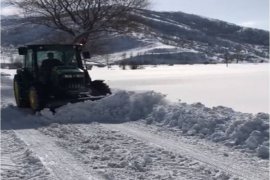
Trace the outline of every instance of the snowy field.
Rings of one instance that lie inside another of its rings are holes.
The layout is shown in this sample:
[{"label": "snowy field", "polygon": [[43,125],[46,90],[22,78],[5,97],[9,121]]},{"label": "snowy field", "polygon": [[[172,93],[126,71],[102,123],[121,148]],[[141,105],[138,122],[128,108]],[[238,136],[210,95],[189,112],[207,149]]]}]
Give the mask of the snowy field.
[{"label": "snowy field", "polygon": [[[12,80],[15,70],[1,70],[1,77],[1,177],[6,180],[21,179],[72,180],[76,179],[81,180],[91,179],[96,180],[148,179],[192,180],[267,180],[269,176],[269,114],[256,112],[268,112],[268,65],[245,65],[230,65],[228,69],[223,65],[197,65],[149,67],[139,70],[119,70],[117,66],[111,69],[101,68],[94,68],[91,72],[93,79],[104,79],[114,90],[113,95],[98,101],[90,101],[66,105],[56,110],[55,115],[47,109],[33,115],[29,109],[19,109],[15,106],[12,88]],[[165,99],[163,94],[168,95]],[[203,103],[193,103],[199,101]],[[250,112],[245,113],[236,111]]]},{"label": "snowy field", "polygon": [[209,107],[222,105],[223,106],[230,107],[238,111],[250,113],[269,112],[269,64],[230,64],[228,68],[222,64],[218,65],[185,65],[165,66],[153,67],[149,66],[141,70],[120,70],[116,67],[109,71],[105,68],[95,68],[91,71],[89,71],[93,79],[104,79],[113,88],[129,90],[152,90],[165,94],[169,100],[175,102],[179,100],[189,103],[201,102],[202,103]]}]

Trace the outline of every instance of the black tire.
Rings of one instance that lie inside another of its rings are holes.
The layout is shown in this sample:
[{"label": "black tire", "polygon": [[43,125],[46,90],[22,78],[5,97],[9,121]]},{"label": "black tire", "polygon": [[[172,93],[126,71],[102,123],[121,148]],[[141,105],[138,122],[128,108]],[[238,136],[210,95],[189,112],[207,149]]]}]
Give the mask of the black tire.
[{"label": "black tire", "polygon": [[26,94],[27,93],[23,93],[23,88],[21,83],[17,75],[15,75],[13,82],[13,89],[16,103],[17,107],[24,108],[29,107],[29,103],[28,98]]},{"label": "black tire", "polygon": [[97,81],[92,81],[91,84],[92,95],[95,96],[104,96],[112,93],[111,92],[111,91],[108,85],[102,81],[96,80]]},{"label": "black tire", "polygon": [[32,86],[29,91],[29,101],[30,107],[34,112],[42,110],[44,107],[44,99],[43,94],[41,88],[40,88],[37,86]]}]

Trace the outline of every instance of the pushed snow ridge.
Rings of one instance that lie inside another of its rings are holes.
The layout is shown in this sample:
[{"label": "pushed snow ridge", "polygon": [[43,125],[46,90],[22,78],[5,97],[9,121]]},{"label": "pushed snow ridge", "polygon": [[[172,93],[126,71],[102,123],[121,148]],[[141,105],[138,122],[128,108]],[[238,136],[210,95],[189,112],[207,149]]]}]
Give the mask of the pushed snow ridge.
[{"label": "pushed snow ridge", "polygon": [[256,153],[260,157],[265,159],[269,158],[269,114],[263,113],[259,113],[255,115],[237,112],[230,108],[220,106],[211,108],[206,107],[200,103],[192,104],[180,103],[170,103],[165,100],[165,95],[151,91],[149,92],[135,92],[119,91],[108,97],[97,101],[88,101],[75,104],[69,104],[57,109],[54,115],[48,109],[44,109],[40,114],[45,121],[51,123],[88,123],[92,122],[113,123],[119,123],[139,120],[143,120],[148,124],[154,124],[166,128],[178,128],[184,135],[197,136],[216,142],[222,143],[230,147],[243,149],[244,151]]},{"label": "pushed snow ridge", "polygon": [[262,158],[269,158],[269,151],[268,153],[269,146],[269,114],[263,113],[259,113],[255,115],[236,112],[230,108],[222,107],[222,106],[210,108],[205,107],[203,104],[199,103],[189,105],[185,103],[178,103],[178,104],[162,106],[156,106],[151,114],[147,117],[147,123],[155,123],[163,126],[172,127],[176,127],[182,130],[183,134],[200,136],[201,138],[205,138],[215,142],[221,142],[228,146],[245,149],[249,151],[256,151],[258,156]]},{"label": "pushed snow ridge", "polygon": [[108,97],[102,99],[98,101],[88,101],[75,104],[68,104],[56,110],[56,112],[53,116],[52,112],[47,109],[41,111],[41,115],[45,116],[49,121],[56,122],[65,122],[63,123],[71,122],[73,123],[88,122],[119,123],[124,122],[133,121],[146,118],[148,114],[152,112],[154,107],[157,105],[165,104],[164,95],[158,93],[152,92],[154,91],[139,93],[123,91],[120,91]]}]

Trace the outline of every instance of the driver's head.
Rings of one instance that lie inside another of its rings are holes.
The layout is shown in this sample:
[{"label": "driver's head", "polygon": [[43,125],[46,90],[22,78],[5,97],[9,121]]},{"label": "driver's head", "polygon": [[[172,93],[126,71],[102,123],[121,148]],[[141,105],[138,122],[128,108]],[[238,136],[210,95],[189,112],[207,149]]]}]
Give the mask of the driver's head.
[{"label": "driver's head", "polygon": [[54,59],[54,54],[52,53],[47,53],[48,60],[49,59]]}]

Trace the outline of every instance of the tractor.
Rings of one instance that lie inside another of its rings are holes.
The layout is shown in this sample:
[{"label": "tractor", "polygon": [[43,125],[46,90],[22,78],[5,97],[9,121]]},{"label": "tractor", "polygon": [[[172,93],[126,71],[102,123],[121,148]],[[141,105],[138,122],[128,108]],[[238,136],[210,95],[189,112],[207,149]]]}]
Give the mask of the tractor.
[{"label": "tractor", "polygon": [[68,103],[74,103],[89,100],[97,100],[105,97],[111,94],[111,91],[107,84],[105,84],[103,80],[96,80],[92,81],[90,76],[85,67],[85,61],[90,58],[90,52],[82,52],[82,45],[72,45],[74,44],[62,45],[57,44],[53,45],[29,45],[18,48],[19,54],[24,56],[23,68],[18,69],[13,81],[14,93],[17,106],[23,108],[31,108],[34,112],[39,111],[46,107],[47,108],[54,109]]}]

